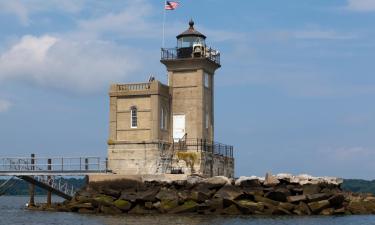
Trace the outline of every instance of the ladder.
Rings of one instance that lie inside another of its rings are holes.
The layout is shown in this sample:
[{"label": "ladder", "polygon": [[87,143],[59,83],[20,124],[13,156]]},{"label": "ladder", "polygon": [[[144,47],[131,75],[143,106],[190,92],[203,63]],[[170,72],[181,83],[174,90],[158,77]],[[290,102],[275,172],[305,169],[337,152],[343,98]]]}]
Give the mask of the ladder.
[{"label": "ladder", "polygon": [[176,161],[175,156],[175,152],[177,151],[186,150],[187,148],[186,144],[187,136],[187,132],[185,135],[176,142],[174,141],[171,145],[167,151],[161,150],[160,157],[158,161],[158,163],[156,173],[159,174],[171,173],[173,168],[172,169],[173,162],[175,162]]}]

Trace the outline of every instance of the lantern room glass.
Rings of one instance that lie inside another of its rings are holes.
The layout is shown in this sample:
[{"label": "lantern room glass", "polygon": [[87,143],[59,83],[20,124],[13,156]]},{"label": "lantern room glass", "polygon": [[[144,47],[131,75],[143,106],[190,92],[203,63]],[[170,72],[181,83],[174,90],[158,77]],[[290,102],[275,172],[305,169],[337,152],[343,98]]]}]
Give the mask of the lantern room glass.
[{"label": "lantern room glass", "polygon": [[182,37],[177,40],[177,47],[180,48],[186,48],[193,47],[194,44],[201,44],[205,46],[205,39],[201,37],[193,36],[184,36],[186,37]]}]

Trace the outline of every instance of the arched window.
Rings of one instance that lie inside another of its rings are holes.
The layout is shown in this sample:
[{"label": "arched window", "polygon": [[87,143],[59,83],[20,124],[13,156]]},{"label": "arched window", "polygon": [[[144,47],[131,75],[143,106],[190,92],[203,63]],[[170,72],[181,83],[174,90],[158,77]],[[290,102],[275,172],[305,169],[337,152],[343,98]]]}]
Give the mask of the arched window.
[{"label": "arched window", "polygon": [[137,113],[137,107],[133,106],[132,105],[130,112],[131,122],[130,120],[131,126],[131,128],[137,128],[138,124]]}]

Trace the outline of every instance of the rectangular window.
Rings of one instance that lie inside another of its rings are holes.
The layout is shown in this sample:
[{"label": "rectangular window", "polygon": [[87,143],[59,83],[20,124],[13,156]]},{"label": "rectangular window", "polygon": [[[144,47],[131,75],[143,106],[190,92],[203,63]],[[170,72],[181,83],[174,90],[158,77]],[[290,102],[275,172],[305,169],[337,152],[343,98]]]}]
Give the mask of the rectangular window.
[{"label": "rectangular window", "polygon": [[131,128],[137,128],[137,109],[136,107],[132,107],[131,110]]},{"label": "rectangular window", "polygon": [[204,84],[206,88],[209,88],[209,77],[208,73],[204,73]]},{"label": "rectangular window", "polygon": [[206,123],[206,129],[210,128],[209,127],[209,115],[210,114],[206,113],[206,118],[205,123],[206,121],[205,125]]},{"label": "rectangular window", "polygon": [[167,130],[168,128],[168,111],[163,107],[162,106],[161,111],[160,126],[162,130]]},{"label": "rectangular window", "polygon": [[161,108],[160,123],[160,127],[163,131],[164,127],[164,110],[165,109]]}]

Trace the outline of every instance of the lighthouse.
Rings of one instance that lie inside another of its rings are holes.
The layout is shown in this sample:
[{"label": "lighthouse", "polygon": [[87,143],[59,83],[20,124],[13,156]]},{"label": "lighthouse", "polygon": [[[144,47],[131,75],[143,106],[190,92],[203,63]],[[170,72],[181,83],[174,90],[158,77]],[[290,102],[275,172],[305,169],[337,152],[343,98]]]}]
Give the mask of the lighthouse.
[{"label": "lighthouse", "polygon": [[219,51],[208,46],[206,42],[206,36],[195,29],[195,23],[191,20],[188,25],[188,29],[176,36],[177,42],[175,47],[161,49],[161,63],[165,65],[168,75],[168,84],[163,84],[154,78],[145,83],[125,84],[112,84],[110,90],[110,129],[108,143],[108,166],[115,173],[129,175],[166,175],[171,174],[185,176],[193,174],[197,174],[208,177],[220,175],[234,177],[234,167],[233,146],[221,144],[215,141],[214,110],[214,81],[215,71],[221,67]]}]

